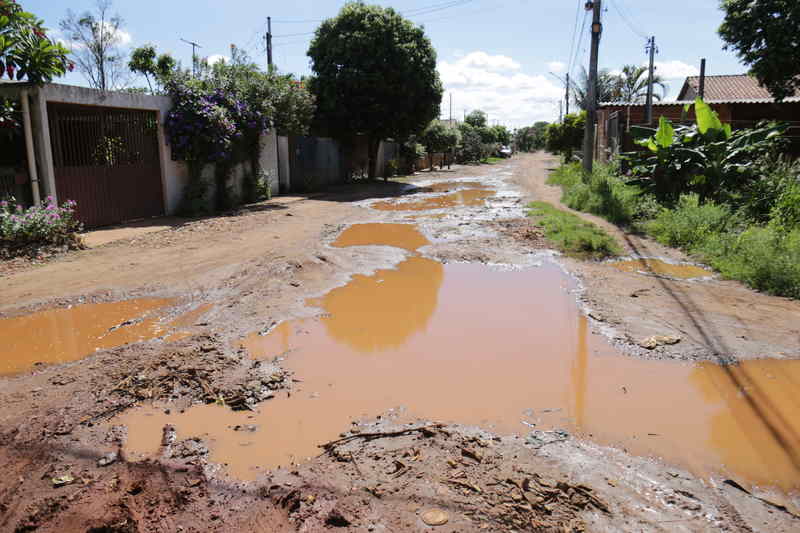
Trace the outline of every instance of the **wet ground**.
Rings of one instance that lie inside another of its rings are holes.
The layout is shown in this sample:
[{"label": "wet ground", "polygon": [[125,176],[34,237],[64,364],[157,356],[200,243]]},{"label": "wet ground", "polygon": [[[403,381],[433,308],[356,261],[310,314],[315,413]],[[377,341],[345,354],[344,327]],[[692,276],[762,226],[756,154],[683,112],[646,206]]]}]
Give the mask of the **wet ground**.
[{"label": "wet ground", "polygon": [[[3,401],[16,405],[0,418],[5,479],[22,483],[0,484],[0,525],[44,529],[136,524],[139,530],[176,530],[179,523],[197,530],[314,531],[338,525],[356,530],[426,530],[426,517],[448,518],[441,531],[522,530],[605,531],[672,530],[676,522],[687,530],[793,530],[800,488],[799,365],[795,359],[754,359],[727,366],[710,357],[691,362],[653,358],[689,345],[688,335],[645,354],[636,343],[621,343],[615,324],[587,306],[587,273],[542,248],[540,238],[514,221],[514,240],[506,240],[495,228],[525,215],[520,193],[510,181],[516,162],[468,170],[463,178],[427,177],[342,207],[342,218],[322,231],[323,244],[297,241],[302,257],[279,245],[289,236],[272,228],[291,213],[269,212],[273,226],[258,222],[248,237],[235,226],[256,213],[208,223],[221,225],[219,247],[239,239],[249,255],[236,270],[226,265],[217,279],[202,276],[205,264],[183,269],[182,289],[158,297],[76,305],[0,319],[0,331],[21,340],[3,352],[4,374],[17,376],[0,389]],[[702,288],[719,283],[704,269],[678,257],[633,255],[633,259],[591,265],[601,276],[625,276],[633,283],[681,283]],[[649,286],[631,291],[632,302],[650,298],[656,290]],[[51,456],[28,456],[44,441]],[[252,254],[255,245],[270,248],[269,257]],[[169,231],[192,232],[203,227],[190,225]],[[170,526],[159,522],[159,515],[176,517]],[[300,221],[307,232],[313,216]]]}]

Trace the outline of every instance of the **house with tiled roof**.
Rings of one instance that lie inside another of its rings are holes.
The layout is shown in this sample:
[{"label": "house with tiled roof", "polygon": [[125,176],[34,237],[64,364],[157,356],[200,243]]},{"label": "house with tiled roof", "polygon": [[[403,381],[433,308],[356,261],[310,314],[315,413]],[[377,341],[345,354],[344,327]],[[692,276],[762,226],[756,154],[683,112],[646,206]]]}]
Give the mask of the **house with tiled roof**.
[{"label": "house with tiled roof", "polygon": [[[764,120],[787,122],[790,127],[786,134],[790,141],[788,152],[800,158],[800,91],[780,102],[776,101],[765,87],[759,84],[757,79],[747,74],[704,76],[703,98],[718,114],[723,122],[731,124],[734,129],[752,127]],[[631,127],[647,125],[645,104],[621,102],[605,102],[600,104],[598,111],[596,154],[599,159],[604,160],[611,154],[634,149],[635,145],[630,135]],[[653,102],[653,125],[657,124],[660,117],[664,116],[674,123],[693,122],[693,112],[685,113],[685,104],[692,104],[701,91],[701,81],[699,75],[686,78],[676,100]]]}]

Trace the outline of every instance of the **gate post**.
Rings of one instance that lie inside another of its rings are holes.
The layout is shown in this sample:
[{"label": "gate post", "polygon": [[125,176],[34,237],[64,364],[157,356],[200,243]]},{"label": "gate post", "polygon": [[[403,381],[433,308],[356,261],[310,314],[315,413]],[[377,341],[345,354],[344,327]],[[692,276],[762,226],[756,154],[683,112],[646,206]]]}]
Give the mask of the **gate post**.
[{"label": "gate post", "polygon": [[39,165],[41,173],[40,179],[45,185],[46,194],[53,197],[54,201],[58,204],[58,199],[54,173],[54,168],[50,133],[46,99],[43,88],[35,89],[32,95],[35,103],[32,107],[31,112],[38,149],[37,152],[37,161]]}]

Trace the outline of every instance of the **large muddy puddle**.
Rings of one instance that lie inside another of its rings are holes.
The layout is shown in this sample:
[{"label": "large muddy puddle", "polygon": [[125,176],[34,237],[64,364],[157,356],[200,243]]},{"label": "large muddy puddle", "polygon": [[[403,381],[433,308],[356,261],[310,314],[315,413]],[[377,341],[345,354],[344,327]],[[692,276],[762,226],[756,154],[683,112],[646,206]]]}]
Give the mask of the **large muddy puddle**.
[{"label": "large muddy puddle", "polygon": [[301,461],[319,454],[318,445],[335,438],[355,420],[393,411],[400,421],[422,418],[482,426],[504,434],[559,428],[639,454],[660,456],[702,475],[721,473],[743,484],[762,484],[796,491],[800,486],[800,390],[800,361],[762,360],[724,367],[710,363],[694,365],[621,356],[602,336],[593,335],[569,291],[570,281],[556,265],[504,271],[477,264],[444,264],[415,255],[394,268],[354,277],[350,283],[308,302],[326,312],[319,318],[284,322],[265,336],[253,335],[242,341],[254,358],[286,357],[285,363],[301,381],[288,399],[286,394],[261,405],[256,413],[231,411],[215,405],[200,406],[167,415],[158,405],[130,411],[113,422],[129,425],[128,453],[143,457],[157,452],[163,424],[176,424],[179,437],[204,436],[211,445],[211,457],[238,478],[252,479],[262,470]]},{"label": "large muddy puddle", "polygon": [[386,200],[373,203],[370,207],[377,210],[384,211],[422,211],[458,207],[471,207],[484,205],[486,199],[496,195],[495,191],[483,189],[463,189],[447,194],[411,201]]},{"label": "large muddy puddle", "polygon": [[373,245],[385,245],[404,249],[408,251],[413,251],[430,243],[412,224],[372,223],[365,224],[356,224],[349,227],[331,244],[335,247],[343,247]]},{"label": "large muddy puddle", "polygon": [[669,277],[679,279],[688,279],[709,277],[715,275],[712,271],[690,264],[679,264],[669,263],[659,259],[649,258],[638,258],[636,259],[617,261],[610,263],[613,267],[626,272],[633,272],[637,273]]},{"label": "large muddy puddle", "polygon": [[0,320],[0,375],[12,375],[28,370],[38,363],[51,364],[70,362],[83,358],[97,351],[154,338],[168,332],[161,322],[159,310],[172,304],[173,300],[148,298],[109,303],[85,304],[63,308],[47,310],[27,315]]}]

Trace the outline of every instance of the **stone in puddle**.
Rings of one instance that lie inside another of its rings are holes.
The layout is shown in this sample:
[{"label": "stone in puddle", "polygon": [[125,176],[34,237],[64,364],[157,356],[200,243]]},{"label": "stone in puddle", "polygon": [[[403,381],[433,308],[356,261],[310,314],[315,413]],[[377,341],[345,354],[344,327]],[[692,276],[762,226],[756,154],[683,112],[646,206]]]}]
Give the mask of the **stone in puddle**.
[{"label": "stone in puddle", "polygon": [[426,525],[433,526],[437,526],[442,525],[448,522],[449,518],[448,514],[444,510],[434,508],[425,511],[421,514],[421,518]]},{"label": "stone in puddle", "polygon": [[669,336],[655,335],[644,339],[639,342],[639,345],[644,348],[651,350],[659,346],[664,345],[672,345],[676,344],[680,342],[681,338],[676,336]]}]

